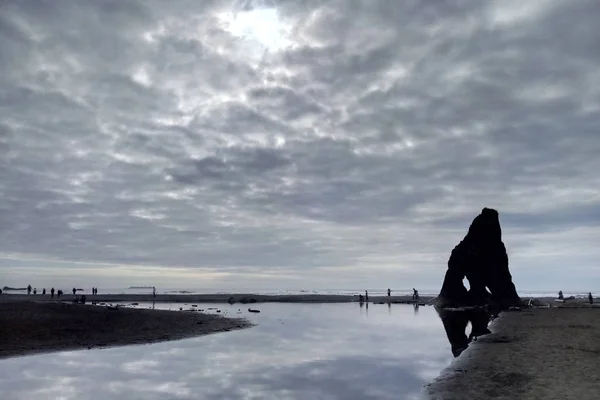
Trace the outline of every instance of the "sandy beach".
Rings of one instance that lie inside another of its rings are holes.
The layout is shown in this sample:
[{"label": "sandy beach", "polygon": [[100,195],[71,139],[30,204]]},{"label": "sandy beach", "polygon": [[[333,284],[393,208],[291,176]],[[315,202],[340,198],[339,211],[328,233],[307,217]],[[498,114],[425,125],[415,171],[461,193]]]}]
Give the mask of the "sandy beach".
[{"label": "sandy beach", "polygon": [[30,302],[2,301],[0,305],[0,359],[10,357],[49,352],[80,349],[102,348],[136,344],[146,344],[162,341],[173,340],[249,327],[249,322],[243,319],[229,318],[197,312],[180,312],[121,308],[117,310],[109,310],[105,307],[52,302]]},{"label": "sandy beach", "polygon": [[518,399],[522,400],[545,399],[576,399],[581,400],[598,398],[600,391],[600,376],[597,371],[600,366],[600,304],[589,305],[582,300],[553,304],[553,307],[525,309],[519,312],[503,312],[490,326],[492,334],[480,337],[433,382],[424,388],[425,398],[434,400],[483,399]]},{"label": "sandy beach", "polygon": [[[327,295],[313,294],[291,295],[264,295],[237,293],[228,294],[157,294],[155,298],[152,294],[111,294],[85,295],[88,302],[116,303],[121,302],[157,302],[180,303],[225,303],[229,301],[242,304],[273,302],[292,303],[337,303],[358,302],[358,295]],[[56,295],[53,300],[49,295],[34,295],[6,293],[0,297],[0,301],[8,302],[13,301],[57,301]],[[396,303],[413,303],[412,296],[369,296],[369,303],[389,302]],[[59,300],[64,301],[69,301],[75,297],[71,294],[65,294]],[[420,296],[420,302],[427,303],[434,297],[428,296]]]}]

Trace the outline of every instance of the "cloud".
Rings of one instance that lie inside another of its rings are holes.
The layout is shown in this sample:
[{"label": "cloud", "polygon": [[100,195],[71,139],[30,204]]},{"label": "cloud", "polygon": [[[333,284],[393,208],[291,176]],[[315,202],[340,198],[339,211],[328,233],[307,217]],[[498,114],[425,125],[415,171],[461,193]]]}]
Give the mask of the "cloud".
[{"label": "cloud", "polygon": [[[544,262],[550,268],[576,258],[591,278],[593,262],[570,250],[586,240],[579,226],[594,236],[598,231],[598,137],[600,103],[595,3],[591,1],[487,2],[330,2],[223,2],[73,1],[56,8],[52,2],[21,2],[4,5],[0,21],[0,218],[0,252],[65,262],[197,268],[198,273],[214,267],[233,275],[249,273],[256,278],[277,270],[285,287],[299,277],[307,286],[330,286],[325,281],[356,273],[363,283],[379,287],[393,265],[400,286],[410,277],[419,284],[437,288],[449,252],[484,205],[499,209],[516,276]],[[560,233],[563,249],[558,258],[546,259],[543,248]],[[560,270],[545,278],[550,286],[562,279]],[[584,247],[585,254],[599,256],[595,247]]]}]

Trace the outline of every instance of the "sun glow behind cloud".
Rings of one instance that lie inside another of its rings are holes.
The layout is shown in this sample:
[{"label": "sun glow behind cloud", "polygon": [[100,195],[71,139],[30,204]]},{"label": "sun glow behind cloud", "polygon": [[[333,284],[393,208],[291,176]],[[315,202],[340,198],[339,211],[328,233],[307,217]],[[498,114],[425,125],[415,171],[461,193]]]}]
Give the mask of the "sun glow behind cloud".
[{"label": "sun glow behind cloud", "polygon": [[275,52],[283,50],[293,44],[289,37],[290,37],[291,26],[284,23],[279,15],[277,10],[273,8],[260,8],[247,11],[222,13],[218,15],[219,20],[223,23],[223,28],[233,36],[240,40],[240,44],[248,52],[261,55],[265,52]]},{"label": "sun glow behind cloud", "polygon": [[74,279],[99,274],[95,266],[73,262],[97,262],[121,283],[129,273],[132,285],[159,274],[149,266],[160,268],[175,282],[209,281],[205,273],[220,273],[212,282],[251,286],[267,278],[281,286],[378,286],[381,282],[439,287],[449,254],[482,206],[498,207],[517,287],[525,280],[551,286],[597,280],[600,251],[590,240],[600,232],[598,159],[599,83],[596,16],[598,5],[588,0],[549,0],[523,5],[517,1],[399,2],[320,0],[302,2],[251,0],[168,2],[132,0],[108,6],[100,1],[55,8],[51,2],[6,2],[1,14],[0,59],[0,275],[1,285],[44,275],[53,278],[53,269],[70,270]]}]

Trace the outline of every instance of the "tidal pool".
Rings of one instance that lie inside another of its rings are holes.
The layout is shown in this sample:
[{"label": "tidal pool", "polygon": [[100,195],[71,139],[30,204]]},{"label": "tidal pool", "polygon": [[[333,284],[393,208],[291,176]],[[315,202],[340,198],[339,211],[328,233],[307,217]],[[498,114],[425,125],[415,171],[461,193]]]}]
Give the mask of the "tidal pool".
[{"label": "tidal pool", "polygon": [[[0,386],[3,400],[19,400],[28,398],[94,400],[119,399],[366,399],[415,399],[420,397],[422,387],[451,362],[452,353],[441,321],[433,308],[394,304],[360,306],[355,303],[333,304],[291,304],[268,303],[247,305],[198,304],[199,309],[217,308],[226,316],[245,317],[257,325],[248,329],[204,336],[191,339],[147,345],[122,347],[100,350],[81,350],[0,360]],[[156,304],[156,308],[186,309],[192,305]],[[248,306],[262,311],[257,314],[247,312]]]}]

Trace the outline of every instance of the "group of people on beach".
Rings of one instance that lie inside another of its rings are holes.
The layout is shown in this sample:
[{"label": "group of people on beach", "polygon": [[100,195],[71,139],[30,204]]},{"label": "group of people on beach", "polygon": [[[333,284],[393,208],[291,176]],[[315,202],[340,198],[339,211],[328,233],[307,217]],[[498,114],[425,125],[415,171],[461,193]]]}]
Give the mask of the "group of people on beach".
[{"label": "group of people on beach", "polygon": [[[369,301],[369,297],[368,290],[365,290],[365,295],[359,294],[359,302],[362,303],[366,301],[367,302]],[[414,288],[413,287],[413,291],[412,300],[414,300],[419,301],[420,299],[418,291]],[[391,292],[392,292],[390,288],[388,288],[387,291],[387,296],[391,298]]]},{"label": "group of people on beach", "polygon": [[[55,297],[55,293],[57,298],[59,298],[64,294],[63,290],[60,289],[56,290],[53,286],[50,290],[50,296],[52,299]],[[30,285],[28,285],[26,289],[28,295],[31,295],[33,292],[33,295],[37,295],[37,288],[34,288]],[[92,293],[92,295],[97,295],[99,290],[95,287],[91,289]],[[83,290],[81,289],[73,288],[72,291],[73,295],[75,296],[78,290]],[[42,288],[41,296],[42,295],[46,295],[46,288]],[[0,289],[0,294],[2,294],[2,292]]]}]

